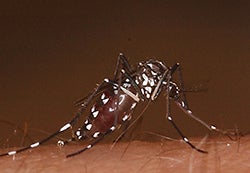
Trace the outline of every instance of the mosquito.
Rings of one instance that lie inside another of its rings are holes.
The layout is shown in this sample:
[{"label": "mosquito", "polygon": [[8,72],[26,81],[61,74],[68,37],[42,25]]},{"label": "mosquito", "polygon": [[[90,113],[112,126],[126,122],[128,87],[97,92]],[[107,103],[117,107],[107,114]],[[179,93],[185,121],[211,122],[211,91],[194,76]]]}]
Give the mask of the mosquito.
[{"label": "mosquito", "polygon": [[[180,109],[190,117],[198,122],[209,130],[225,134],[228,133],[212,125],[208,124],[195,116],[189,108],[185,93],[182,77],[181,67],[179,63],[175,63],[169,68],[160,61],[151,59],[140,63],[134,69],[129,63],[123,53],[120,53],[118,57],[113,79],[106,78],[95,88],[93,92],[84,98],[77,102],[79,108],[72,120],[65,124],[54,133],[43,139],[30,145],[17,150],[10,151],[2,154],[0,156],[13,155],[29,149],[35,148],[43,144],[61,133],[74,128],[82,115],[87,111],[87,115],[80,127],[73,131],[72,137],[66,141],[58,141],[58,143],[64,145],[65,143],[78,140],[78,141],[87,140],[87,144],[81,149],[73,153],[68,154],[66,157],[71,157],[79,154],[91,148],[106,137],[108,135],[123,125],[125,128],[122,134],[125,133],[130,125],[127,125],[130,121],[134,111],[137,105],[143,102],[155,102],[158,97],[163,93],[165,93],[167,106],[166,117],[184,141],[186,143],[191,147],[201,153],[206,153],[208,152],[194,146],[178,127],[171,115],[170,102],[172,101],[177,104]],[[177,73],[178,79],[176,83],[173,79],[174,73]]]}]

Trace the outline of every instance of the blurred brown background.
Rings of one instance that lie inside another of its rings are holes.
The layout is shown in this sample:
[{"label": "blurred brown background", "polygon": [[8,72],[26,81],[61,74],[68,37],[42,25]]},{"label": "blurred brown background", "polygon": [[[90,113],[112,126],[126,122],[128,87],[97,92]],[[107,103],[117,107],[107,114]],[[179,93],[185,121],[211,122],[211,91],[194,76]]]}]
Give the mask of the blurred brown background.
[{"label": "blurred brown background", "polygon": [[[182,66],[185,85],[189,87],[201,85],[208,90],[206,92],[188,93],[189,104],[195,114],[207,122],[211,122],[223,128],[232,128],[236,126],[244,133],[248,133],[250,115],[249,102],[250,90],[249,82],[250,19],[250,5],[248,1],[212,1],[145,1],[141,2],[99,1],[73,1],[65,2],[57,1],[16,2],[0,5],[0,37],[0,117],[1,123],[0,127],[1,141],[11,136],[18,137],[13,128],[2,121],[8,121],[23,128],[25,121],[28,125],[28,134],[33,135],[35,139],[44,134],[36,130],[43,130],[47,132],[53,132],[72,117],[74,112],[73,102],[91,92],[96,85],[102,81],[104,77],[112,77],[119,52],[123,52],[129,59],[132,65],[150,58],[159,59],[169,66],[176,62],[180,62]],[[168,136],[177,137],[176,133],[165,118],[165,105],[164,98],[159,98],[155,105],[151,105],[145,114],[143,125],[144,131],[160,132]],[[207,135],[207,130],[195,122],[188,119],[180,110],[173,108],[173,113],[179,125],[188,136]]]}]

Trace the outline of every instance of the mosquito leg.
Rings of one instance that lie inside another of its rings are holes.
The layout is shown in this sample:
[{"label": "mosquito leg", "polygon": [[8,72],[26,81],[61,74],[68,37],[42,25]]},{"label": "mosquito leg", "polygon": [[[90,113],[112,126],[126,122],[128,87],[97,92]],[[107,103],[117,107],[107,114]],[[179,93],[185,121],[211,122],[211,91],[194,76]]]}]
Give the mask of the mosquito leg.
[{"label": "mosquito leg", "polygon": [[[180,65],[179,63],[177,68],[176,68],[178,75],[179,79],[179,83],[180,91],[184,91],[185,89],[183,79],[182,70]],[[182,98],[183,98],[183,102],[184,102],[186,107],[188,108],[189,107],[188,104],[186,97],[186,96],[185,92],[181,92]]]},{"label": "mosquito leg", "polygon": [[174,121],[171,115],[170,99],[169,92],[170,94],[170,82],[172,75],[172,73],[169,73],[167,76],[167,97],[166,95],[167,104],[166,109],[167,109],[166,113],[167,112],[166,116],[167,118],[178,133],[182,138],[185,143],[186,143],[191,147],[199,152],[206,153],[207,153],[207,152],[196,147],[189,141],[187,137],[183,134]]},{"label": "mosquito leg", "polygon": [[195,120],[202,124],[203,126],[212,131],[214,130],[215,131],[220,131],[218,132],[222,131],[218,129],[213,125],[210,125],[200,119],[194,115],[193,114],[191,110],[189,109],[188,102],[186,98],[185,92],[181,92],[185,90],[184,88],[184,84],[182,74],[181,68],[179,65],[177,69],[178,70],[179,78],[179,84],[180,88],[177,88],[176,92],[177,90],[181,91],[175,94],[179,96],[175,97],[177,98],[175,101],[178,106],[188,115]]},{"label": "mosquito leg", "polygon": [[[118,59],[116,65],[114,74],[114,78],[113,81],[117,81],[117,80],[121,79],[122,75],[121,77],[121,71],[125,71],[125,73],[129,75],[130,77],[129,73],[130,74],[132,73],[132,69],[127,59],[123,54],[124,53],[120,53],[118,57]],[[104,88],[105,90],[105,86],[101,86],[103,87],[99,87],[99,91],[94,94],[96,95],[90,94],[87,96],[83,98],[76,101],[75,104],[77,106],[79,106],[86,102],[86,101],[91,95],[96,96],[100,91],[101,93]],[[128,78],[131,79],[131,78],[132,77]]]},{"label": "mosquito leg", "polygon": [[124,133],[130,125],[130,121],[128,120],[125,122],[123,122],[122,132],[120,133],[123,135],[121,135],[114,140],[112,141],[115,143],[116,143],[122,140],[122,137],[123,139],[126,133]]},{"label": "mosquito leg", "polygon": [[132,69],[127,59],[123,54],[124,53],[120,53],[118,57],[118,58],[114,74],[114,81],[115,81],[121,77],[120,74],[120,70],[123,69],[127,72],[127,73],[132,74]]},{"label": "mosquito leg", "polygon": [[205,127],[211,131],[219,132],[220,133],[227,136],[231,139],[234,140],[233,137],[237,136],[238,134],[239,133],[235,132],[224,130],[218,128],[214,125],[209,124],[205,122],[193,114],[191,110],[186,108],[186,105],[185,107],[184,102],[176,101],[175,101],[176,103],[183,111],[184,112],[190,117],[201,124]]},{"label": "mosquito leg", "polygon": [[208,152],[203,150],[202,150],[196,147],[191,143],[187,137],[185,137],[185,136],[180,130],[176,124],[173,120],[173,119],[170,114],[169,116],[168,114],[167,118],[176,130],[180,136],[181,136],[185,143],[186,143],[191,147],[199,152],[206,153]]},{"label": "mosquito leg", "polygon": [[[131,126],[131,119],[129,120],[125,120],[127,121],[123,122],[123,128],[121,134],[113,141],[114,143],[114,145],[121,140],[123,139],[126,134],[126,133]],[[137,120],[135,121],[136,125],[134,125],[134,128],[133,128],[129,131],[133,132],[137,130],[138,129],[142,130],[140,129],[142,129],[142,124],[143,118],[142,116]],[[130,141],[133,137],[133,133],[131,133],[129,139]]]},{"label": "mosquito leg", "polygon": [[119,142],[123,138],[130,127],[131,127],[130,131],[132,132],[129,135],[129,139],[127,140],[132,141],[135,136],[134,137],[134,132],[138,130],[141,131],[142,129],[143,116],[142,116],[137,120],[136,121],[132,129],[131,124],[131,120],[126,122],[126,124],[125,124],[120,136],[119,136],[112,142],[116,143],[114,142]]},{"label": "mosquito leg", "polygon": [[178,73],[179,79],[179,89],[178,86],[176,84],[172,83],[174,85],[171,87],[176,87],[175,90],[176,92],[174,98],[175,103],[190,117],[201,124],[205,127],[211,131],[215,131],[227,136],[231,139],[234,139],[230,136],[235,136],[236,134],[237,133],[232,133],[218,128],[214,125],[209,124],[205,122],[193,114],[189,107],[188,102],[186,98],[184,84],[182,74],[181,65],[180,67],[179,63],[176,69]]}]

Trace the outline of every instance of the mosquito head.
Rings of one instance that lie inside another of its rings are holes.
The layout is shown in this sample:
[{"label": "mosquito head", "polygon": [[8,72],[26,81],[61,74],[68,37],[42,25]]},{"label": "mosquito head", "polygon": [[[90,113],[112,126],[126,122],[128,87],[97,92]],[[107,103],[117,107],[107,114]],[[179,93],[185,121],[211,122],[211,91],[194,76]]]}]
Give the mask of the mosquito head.
[{"label": "mosquito head", "polygon": [[175,101],[175,103],[186,110],[188,109],[188,105],[185,98],[185,91],[181,90],[178,86],[177,84],[172,81],[170,81],[169,85],[167,91],[166,89],[167,93],[165,94],[168,94],[169,98]]},{"label": "mosquito head", "polygon": [[180,90],[177,84],[171,81],[170,80],[169,86],[167,87],[169,87],[167,91],[169,93],[166,93],[170,96],[168,97],[174,100],[178,100],[178,99],[180,96],[181,91]]}]

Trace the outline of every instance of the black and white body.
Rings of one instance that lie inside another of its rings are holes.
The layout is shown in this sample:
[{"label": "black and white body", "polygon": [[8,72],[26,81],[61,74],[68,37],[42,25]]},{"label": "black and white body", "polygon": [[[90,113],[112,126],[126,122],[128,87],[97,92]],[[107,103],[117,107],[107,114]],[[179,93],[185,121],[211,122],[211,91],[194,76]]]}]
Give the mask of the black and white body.
[{"label": "black and white body", "polygon": [[[72,120],[64,125],[57,131],[46,138],[21,149],[0,154],[0,156],[13,155],[29,149],[37,147],[59,134],[74,127],[80,116],[86,113],[87,115],[81,126],[75,131],[73,137],[67,141],[78,140],[83,140],[88,139],[89,143],[79,151],[66,155],[69,157],[76,155],[92,147],[106,136],[129,121],[133,115],[133,111],[136,107],[136,106],[142,102],[154,102],[161,93],[165,92],[167,104],[167,110],[166,117],[177,131],[185,142],[197,151],[206,153],[206,151],[196,148],[180,130],[174,121],[170,113],[170,101],[174,101],[186,114],[210,130],[212,130],[224,133],[224,131],[218,129],[213,125],[209,125],[195,116],[189,108],[184,91],[180,68],[179,62],[170,67],[165,66],[162,62],[155,60],[149,60],[144,62],[140,62],[136,68],[132,68],[128,62],[127,58],[120,52],[118,59],[114,75],[114,79],[104,79],[102,83],[89,95],[79,102],[80,107],[75,116]],[[173,81],[173,76],[176,71],[179,79],[178,83]],[[63,140],[58,143],[64,144]]]}]

